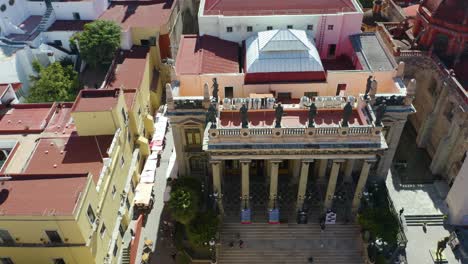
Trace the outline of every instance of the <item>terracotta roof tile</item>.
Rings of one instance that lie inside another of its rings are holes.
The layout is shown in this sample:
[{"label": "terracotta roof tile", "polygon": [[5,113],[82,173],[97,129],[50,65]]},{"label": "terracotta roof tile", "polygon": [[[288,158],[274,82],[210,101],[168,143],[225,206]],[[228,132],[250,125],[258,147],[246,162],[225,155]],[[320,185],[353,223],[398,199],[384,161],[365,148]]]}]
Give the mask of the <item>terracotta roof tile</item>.
[{"label": "terracotta roof tile", "polygon": [[106,82],[107,82],[106,89],[111,89],[118,88],[122,87],[126,89],[139,89],[142,81],[147,63],[147,58],[149,51],[149,47],[139,46],[133,46],[131,50],[126,51],[122,51],[116,58],[115,65],[110,71],[111,71]]},{"label": "terracotta roof tile", "polygon": [[195,74],[218,73],[239,73],[239,67],[238,56],[239,54],[239,47],[237,43],[224,40],[212,36],[206,35],[200,37],[196,35],[184,35],[181,40],[176,61],[176,70],[177,74]]}]

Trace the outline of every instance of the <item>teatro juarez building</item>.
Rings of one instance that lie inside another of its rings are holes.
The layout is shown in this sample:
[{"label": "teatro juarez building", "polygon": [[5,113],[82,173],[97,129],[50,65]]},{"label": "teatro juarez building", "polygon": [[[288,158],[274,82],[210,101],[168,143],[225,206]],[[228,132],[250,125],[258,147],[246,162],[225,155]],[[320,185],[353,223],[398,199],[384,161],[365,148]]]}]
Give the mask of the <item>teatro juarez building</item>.
[{"label": "teatro juarez building", "polygon": [[336,211],[338,220],[351,220],[359,207],[363,191],[368,182],[382,180],[387,176],[398,142],[408,115],[415,112],[412,102],[416,91],[415,80],[403,80],[404,63],[397,65],[387,51],[379,35],[364,33],[350,36],[343,54],[320,58],[313,39],[307,31],[287,29],[260,32],[245,40],[242,45],[209,36],[184,36],[181,41],[175,67],[174,81],[166,86],[167,105],[175,143],[180,175],[199,177],[208,184],[210,193],[227,221],[258,222],[296,221],[297,212],[307,211],[311,218],[328,210]]}]

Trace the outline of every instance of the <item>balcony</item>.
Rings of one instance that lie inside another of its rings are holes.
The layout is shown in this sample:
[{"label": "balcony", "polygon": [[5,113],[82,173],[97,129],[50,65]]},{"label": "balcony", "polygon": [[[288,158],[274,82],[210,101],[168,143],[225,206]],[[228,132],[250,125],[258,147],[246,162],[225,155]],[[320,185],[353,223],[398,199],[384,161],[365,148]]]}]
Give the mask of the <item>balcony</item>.
[{"label": "balcony", "polygon": [[196,145],[186,145],[184,149],[185,152],[202,152],[202,145],[200,144]]}]

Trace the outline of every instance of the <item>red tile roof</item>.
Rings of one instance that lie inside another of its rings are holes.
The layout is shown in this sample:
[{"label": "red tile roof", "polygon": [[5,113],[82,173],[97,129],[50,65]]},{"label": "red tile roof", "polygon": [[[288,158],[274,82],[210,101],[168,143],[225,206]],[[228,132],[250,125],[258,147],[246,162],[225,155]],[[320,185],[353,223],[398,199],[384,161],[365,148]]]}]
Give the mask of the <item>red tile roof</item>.
[{"label": "red tile roof", "polygon": [[247,1],[231,0],[206,0],[204,8],[204,15],[214,15],[235,16],[258,15],[272,15],[301,14],[325,14],[332,13],[357,11],[351,0],[281,0],[251,0]]},{"label": "red tile roof", "polygon": [[438,19],[442,21],[447,23],[459,25],[463,25],[467,28],[468,14],[468,1],[464,0],[426,0],[421,3],[420,6],[421,9],[427,9],[431,13],[433,18]]},{"label": "red tile roof", "polygon": [[118,99],[118,91],[112,90],[105,90],[85,89],[80,91],[80,92],[76,99],[72,108],[72,112],[90,112],[109,111],[117,105]]},{"label": "red tile roof", "polygon": [[[254,110],[248,112],[250,127],[256,127],[273,126],[275,118],[275,110]],[[285,109],[282,121],[283,126],[294,127],[305,126],[308,120],[308,110],[304,109],[300,110],[291,110]],[[342,110],[318,110],[317,116],[315,119],[316,124],[320,125],[324,124],[331,124],[333,123],[338,124],[342,118]],[[222,111],[220,114],[221,125],[224,127],[240,126],[240,116],[239,111]],[[350,124],[358,125],[363,125],[363,120],[361,120],[357,111],[358,110],[353,110],[353,114],[350,120]]]},{"label": "red tile roof", "polygon": [[81,31],[84,29],[84,25],[88,23],[92,22],[92,20],[57,20],[46,30],[49,31]]},{"label": "red tile roof", "polygon": [[78,136],[74,135],[65,137],[44,138],[40,139],[33,154],[31,156],[24,173],[35,174],[55,174],[86,173],[92,173],[94,182],[97,182],[103,165],[103,158],[109,157],[106,152],[112,141],[114,135],[98,136]]},{"label": "red tile roof", "polygon": [[239,73],[239,68],[238,56],[239,54],[239,47],[237,43],[224,40],[212,36],[206,35],[200,37],[196,35],[184,35],[180,42],[179,49],[176,61],[176,73],[181,75],[186,74],[226,73]]},{"label": "red tile roof", "polygon": [[152,1],[113,1],[107,10],[101,15],[99,19],[106,20],[110,20],[120,24],[123,30],[126,31],[130,28],[136,27],[147,28],[152,28],[159,27],[168,23],[172,10],[175,5],[175,0],[154,0]]},{"label": "red tile roof", "polygon": [[13,178],[0,183],[0,215],[23,215],[27,216],[34,215],[52,215],[65,216],[72,215],[80,194],[84,191],[87,179],[87,174],[71,174],[65,175],[61,174],[45,175],[32,174],[34,175],[21,174],[19,175],[7,175]]},{"label": "red tile roof", "polygon": [[419,4],[414,4],[416,5],[412,5],[405,8],[403,8],[403,10],[406,15],[406,16],[411,17],[415,17],[418,9],[419,9]]},{"label": "red tile roof", "polygon": [[0,84],[0,96],[2,96],[4,94],[7,89],[9,84]]},{"label": "red tile roof", "polygon": [[115,65],[111,69],[106,81],[106,88],[109,89],[119,88],[122,87],[126,89],[139,89],[142,81],[147,63],[147,60],[149,51],[149,47],[139,46],[133,46],[131,50],[123,51],[119,54],[115,60]]},{"label": "red tile roof", "polygon": [[45,104],[16,104],[11,107],[7,108],[0,108],[0,134],[30,133],[40,133],[45,127],[52,113],[53,109],[53,104],[43,103]]},{"label": "red tile roof", "polygon": [[75,131],[75,127],[76,128],[71,116],[71,110],[74,103],[59,103],[54,110],[53,114],[46,127],[44,132],[51,132],[62,135],[63,133],[68,135]]}]

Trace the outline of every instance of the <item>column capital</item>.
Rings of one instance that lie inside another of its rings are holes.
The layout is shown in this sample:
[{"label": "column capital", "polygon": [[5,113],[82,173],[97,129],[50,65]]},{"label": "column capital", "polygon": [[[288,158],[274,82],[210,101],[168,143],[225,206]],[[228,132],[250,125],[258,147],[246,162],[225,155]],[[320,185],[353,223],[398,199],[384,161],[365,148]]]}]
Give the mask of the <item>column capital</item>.
[{"label": "column capital", "polygon": [[302,159],[301,162],[304,163],[313,163],[314,161],[314,159]]},{"label": "column capital", "polygon": [[270,160],[270,162],[272,162],[274,164],[278,164],[282,162],[283,162],[283,160],[279,160],[278,159],[274,160]]},{"label": "column capital", "polygon": [[251,163],[252,160],[248,160],[247,159],[243,160],[240,160],[240,163]]},{"label": "column capital", "polygon": [[377,162],[377,158],[372,158],[374,159],[365,159],[364,162],[369,163],[373,163]]},{"label": "column capital", "polygon": [[213,165],[219,165],[221,162],[221,160],[210,160],[209,163]]}]

